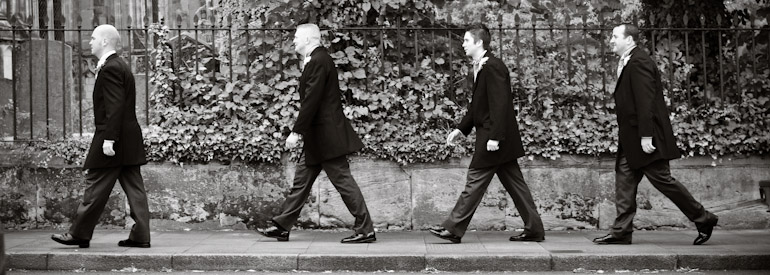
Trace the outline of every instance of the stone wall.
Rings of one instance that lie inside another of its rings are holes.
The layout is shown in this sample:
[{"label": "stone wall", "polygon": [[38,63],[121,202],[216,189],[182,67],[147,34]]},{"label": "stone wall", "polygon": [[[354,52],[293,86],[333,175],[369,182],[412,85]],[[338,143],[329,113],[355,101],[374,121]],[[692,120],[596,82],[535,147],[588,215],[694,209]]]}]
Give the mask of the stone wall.
[{"label": "stone wall", "polygon": [[[144,166],[142,171],[148,191],[154,230],[245,229],[261,226],[278,211],[293,178],[295,165],[284,160],[284,165],[180,165],[155,163]],[[465,184],[465,177],[469,159],[430,164],[400,166],[392,162],[352,157],[351,169],[363,192],[376,227],[382,230],[420,230],[440,223],[447,215]],[[586,229],[608,229],[614,218],[614,159],[607,157],[564,156],[558,160],[519,160],[525,178],[531,188],[547,230]],[[672,161],[672,172],[707,208],[719,215],[721,228],[770,228],[770,214],[767,206],[759,201],[758,180],[770,179],[770,157],[713,160],[708,156]],[[18,163],[9,153],[0,153],[0,220],[8,229],[43,228],[66,228],[81,198],[84,187],[82,172],[76,167],[60,165],[54,168],[32,168]],[[302,228],[349,228],[353,220],[327,177],[322,172],[297,224]],[[639,229],[690,228],[694,227],[673,204],[650,185],[645,178],[640,185],[637,199],[639,207],[635,225]],[[510,198],[495,177],[473,219],[470,229],[487,230],[510,230],[522,227],[521,220]],[[126,212],[126,203],[121,188],[117,184],[101,219],[100,228],[123,228],[132,224]]]}]

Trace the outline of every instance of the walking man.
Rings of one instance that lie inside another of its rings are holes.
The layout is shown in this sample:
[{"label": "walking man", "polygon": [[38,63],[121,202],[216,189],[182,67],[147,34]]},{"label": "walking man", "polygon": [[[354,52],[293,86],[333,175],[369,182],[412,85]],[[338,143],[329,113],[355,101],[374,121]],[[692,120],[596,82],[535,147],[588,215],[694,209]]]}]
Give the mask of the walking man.
[{"label": "walking man", "polygon": [[525,228],[522,234],[510,237],[509,241],[534,241],[539,242],[544,240],[544,228],[531,194],[518,165],[517,158],[525,155],[513,107],[509,71],[505,64],[489,52],[490,32],[484,25],[475,25],[468,28],[464,34],[463,47],[467,55],[473,59],[473,76],[473,96],[467,112],[457,127],[447,136],[447,145],[454,145],[453,140],[461,133],[467,136],[475,127],[476,131],[475,152],[468,171],[466,185],[449,217],[443,222],[442,227],[430,229],[430,233],[438,237],[456,243],[460,243],[476,210],[494,175],[497,174],[503,186],[511,197],[524,222]]},{"label": "walking man", "polygon": [[95,131],[85,163],[85,179],[88,186],[84,193],[83,201],[79,206],[68,233],[51,235],[54,241],[67,245],[77,245],[81,248],[89,247],[95,227],[116,181],[118,179],[129,201],[131,219],[135,221],[128,238],[119,242],[118,246],[150,248],[149,211],[146,192],[140,170],[140,166],[147,163],[142,134],[135,112],[136,95],[134,78],[128,66],[116,53],[120,43],[120,37],[116,27],[109,25],[102,25],[93,30],[90,43],[92,54],[99,58],[93,95]]},{"label": "walking man", "polygon": [[318,175],[323,170],[340,194],[348,209],[355,218],[353,235],[342,239],[341,243],[368,243],[376,241],[373,225],[363,195],[351,174],[348,161],[346,156],[363,148],[363,143],[356,134],[343,112],[337,72],[334,62],[326,49],[320,45],[320,30],[316,24],[304,24],[297,27],[293,42],[297,53],[303,55],[303,71],[299,80],[300,108],[296,122],[286,142],[286,148],[296,147],[300,138],[304,140],[303,153],[297,164],[293,186],[282,206],[282,213],[272,218],[273,226],[266,229],[258,229],[259,234],[282,241],[288,241],[291,228],[295,223]]},{"label": "walking man", "polygon": [[621,24],[613,29],[611,41],[612,51],[620,57],[617,72],[618,79],[614,93],[615,107],[619,129],[619,147],[616,159],[616,209],[617,215],[612,228],[608,235],[594,239],[595,244],[632,244],[633,220],[637,209],[636,198],[638,184],[645,175],[652,185],[672,201],[688,218],[696,224],[699,234],[694,241],[694,245],[703,244],[709,239],[718,220],[717,216],[709,212],[697,201],[683,185],[671,176],[669,161],[680,157],[663,94],[660,75],[655,63],[645,51],[635,46],[639,33],[638,27],[632,24]]}]

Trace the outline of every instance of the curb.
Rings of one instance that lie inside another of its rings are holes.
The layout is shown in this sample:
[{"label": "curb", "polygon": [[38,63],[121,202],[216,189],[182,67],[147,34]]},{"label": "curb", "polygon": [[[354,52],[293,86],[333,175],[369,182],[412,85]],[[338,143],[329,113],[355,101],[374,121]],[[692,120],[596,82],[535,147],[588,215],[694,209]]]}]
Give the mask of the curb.
[{"label": "curb", "polygon": [[8,256],[8,268],[30,270],[70,270],[79,269],[103,271],[118,270],[128,267],[147,270],[207,270],[326,271],[330,270],[371,271],[385,270],[406,271],[436,270],[441,271],[571,271],[576,269],[603,270],[675,270],[681,268],[695,268],[703,270],[770,270],[770,255],[759,253],[735,253],[727,255],[656,253],[646,254],[501,254],[497,255],[449,254],[372,254],[368,255],[354,254],[225,254],[221,253],[181,254],[77,253],[54,253],[10,252]]}]

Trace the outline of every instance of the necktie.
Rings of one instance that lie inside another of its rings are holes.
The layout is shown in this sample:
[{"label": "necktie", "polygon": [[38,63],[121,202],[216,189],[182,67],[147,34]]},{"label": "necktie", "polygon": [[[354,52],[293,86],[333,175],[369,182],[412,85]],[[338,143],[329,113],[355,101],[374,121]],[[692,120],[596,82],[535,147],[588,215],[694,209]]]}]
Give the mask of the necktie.
[{"label": "necktie", "polygon": [[626,58],[622,57],[621,57],[618,62],[617,71],[616,70],[617,78],[619,78],[623,70],[625,64],[624,59]]},{"label": "necktie", "polygon": [[473,66],[473,70],[474,81],[475,81],[477,74],[480,70],[480,60],[475,60],[472,62]]}]

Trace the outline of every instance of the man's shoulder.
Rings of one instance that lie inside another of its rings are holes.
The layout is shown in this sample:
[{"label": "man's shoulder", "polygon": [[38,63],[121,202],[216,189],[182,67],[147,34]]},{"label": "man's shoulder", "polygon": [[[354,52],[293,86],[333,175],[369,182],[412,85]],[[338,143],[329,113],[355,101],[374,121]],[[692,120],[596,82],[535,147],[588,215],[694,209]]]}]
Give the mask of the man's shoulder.
[{"label": "man's shoulder", "polygon": [[311,60],[310,62],[316,61],[325,62],[332,61],[332,58],[326,49],[322,48],[318,49],[319,50],[314,51],[312,55],[311,56]]},{"label": "man's shoulder", "polygon": [[121,70],[127,69],[127,64],[124,62],[122,58],[116,55],[115,55],[106,60],[105,64],[103,69],[117,70]]},{"label": "man's shoulder", "polygon": [[507,71],[508,69],[507,65],[499,58],[494,56],[489,56],[487,61],[485,65],[489,65],[490,67],[500,71],[503,72]]}]

